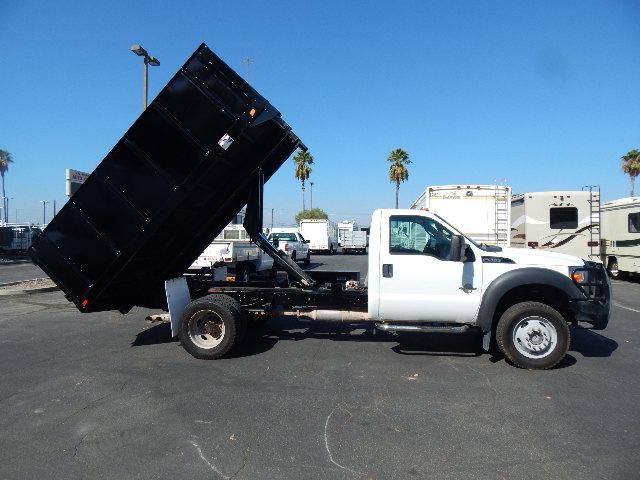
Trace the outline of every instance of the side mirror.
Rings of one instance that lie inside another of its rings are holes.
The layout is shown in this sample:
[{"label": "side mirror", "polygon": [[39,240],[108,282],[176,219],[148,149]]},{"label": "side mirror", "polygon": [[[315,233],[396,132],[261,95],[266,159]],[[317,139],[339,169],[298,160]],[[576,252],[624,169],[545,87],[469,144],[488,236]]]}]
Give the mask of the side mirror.
[{"label": "side mirror", "polygon": [[465,255],[467,247],[463,236],[459,235],[453,235],[451,242],[451,252],[450,250],[449,260],[457,262],[462,261],[466,261],[466,255]]},{"label": "side mirror", "polygon": [[310,242],[310,240],[305,240],[304,243],[309,244]]}]

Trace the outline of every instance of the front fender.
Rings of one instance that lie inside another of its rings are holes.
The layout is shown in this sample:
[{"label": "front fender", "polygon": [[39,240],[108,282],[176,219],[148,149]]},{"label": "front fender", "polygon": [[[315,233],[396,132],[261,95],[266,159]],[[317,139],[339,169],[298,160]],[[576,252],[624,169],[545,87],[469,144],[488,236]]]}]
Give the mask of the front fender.
[{"label": "front fender", "polygon": [[493,320],[496,309],[500,301],[507,292],[514,288],[529,285],[543,285],[555,287],[562,291],[571,299],[584,299],[585,296],[569,277],[562,274],[556,271],[543,268],[528,267],[509,271],[501,275],[492,281],[490,285],[484,291],[478,315],[478,325],[484,333],[492,332]]}]

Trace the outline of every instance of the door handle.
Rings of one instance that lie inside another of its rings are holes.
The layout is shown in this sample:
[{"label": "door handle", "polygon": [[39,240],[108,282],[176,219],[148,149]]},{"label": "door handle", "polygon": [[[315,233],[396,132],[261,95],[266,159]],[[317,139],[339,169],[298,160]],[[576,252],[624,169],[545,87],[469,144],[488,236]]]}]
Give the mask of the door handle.
[{"label": "door handle", "polygon": [[472,291],[477,290],[477,288],[474,288],[472,284],[468,283],[458,288],[462,290],[466,293],[470,293]]},{"label": "door handle", "polygon": [[393,265],[391,264],[383,264],[382,267],[382,271],[383,277],[388,278],[394,277],[393,276]]}]

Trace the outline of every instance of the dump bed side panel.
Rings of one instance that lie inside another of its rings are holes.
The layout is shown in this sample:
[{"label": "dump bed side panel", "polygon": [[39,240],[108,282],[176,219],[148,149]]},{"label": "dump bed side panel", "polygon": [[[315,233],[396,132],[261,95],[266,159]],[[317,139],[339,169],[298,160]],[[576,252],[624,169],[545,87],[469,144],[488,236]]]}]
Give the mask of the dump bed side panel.
[{"label": "dump bed side panel", "polygon": [[32,247],[31,257],[82,311],[125,310],[135,305],[154,307],[164,306],[164,281],[182,274],[212,240],[246,203],[258,169],[262,168],[267,180],[301,143],[281,117],[280,113],[203,44],[196,51],[119,141],[76,193],[58,213]]}]

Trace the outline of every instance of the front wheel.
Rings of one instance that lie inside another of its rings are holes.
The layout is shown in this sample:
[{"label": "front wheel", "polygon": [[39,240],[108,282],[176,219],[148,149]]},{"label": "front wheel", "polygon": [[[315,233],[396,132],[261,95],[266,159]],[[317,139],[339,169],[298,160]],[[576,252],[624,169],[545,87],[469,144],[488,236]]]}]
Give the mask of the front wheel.
[{"label": "front wheel", "polygon": [[304,264],[305,266],[309,266],[310,264],[310,252],[308,252],[306,257],[304,261]]},{"label": "front wheel", "polygon": [[498,322],[496,329],[496,340],[498,346],[507,359],[517,366],[527,369],[549,369],[559,363],[568,351],[570,340],[569,326],[560,313],[548,305],[537,302],[522,302],[512,306],[505,311]]},{"label": "front wheel", "polygon": [[610,258],[607,267],[607,271],[610,277],[614,279],[618,279],[620,276],[620,274],[617,259],[613,258]]}]

